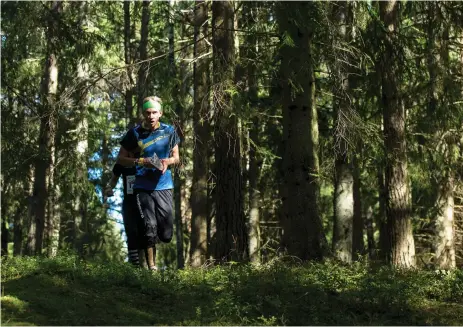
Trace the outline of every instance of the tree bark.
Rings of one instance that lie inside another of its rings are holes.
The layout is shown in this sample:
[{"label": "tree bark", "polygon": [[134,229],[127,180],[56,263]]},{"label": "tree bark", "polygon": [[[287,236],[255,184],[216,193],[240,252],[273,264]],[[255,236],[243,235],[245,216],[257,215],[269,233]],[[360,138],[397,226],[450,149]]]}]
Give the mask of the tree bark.
[{"label": "tree bark", "polygon": [[[207,57],[203,57],[194,62],[194,113],[193,120],[194,140],[193,163],[193,176],[191,198],[191,208],[192,210],[190,244],[190,262],[193,267],[198,267],[205,263],[208,249],[207,244],[207,223],[209,212],[208,176],[210,167],[209,159],[211,155],[209,149],[211,145],[210,141],[211,129],[209,120],[210,113],[209,96],[210,80],[209,69],[210,59]],[[208,34],[208,9],[206,1],[197,1],[194,13],[194,36],[195,40],[194,51],[194,57],[197,58],[207,53],[208,49],[206,38]]]},{"label": "tree bark", "polygon": [[86,236],[89,232],[87,226],[87,198],[88,198],[86,185],[88,181],[87,173],[88,169],[87,165],[88,149],[88,122],[87,118],[88,112],[88,97],[87,84],[89,66],[82,57],[78,62],[77,69],[77,80],[80,86],[81,86],[77,92],[76,97],[77,110],[76,115],[76,141],[75,145],[76,167],[76,179],[77,185],[73,186],[75,189],[75,196],[72,201],[74,216],[67,222],[67,240],[73,249],[78,249],[78,240],[81,232]]},{"label": "tree bark", "polygon": [[[249,135],[252,144],[249,149],[249,252],[251,262],[260,262],[260,203],[261,195],[259,189],[260,173],[262,166],[262,159],[257,150],[260,145],[259,132],[260,125],[258,115],[252,116],[252,123]],[[249,33],[246,38],[247,50],[247,70],[248,94],[249,104],[252,112],[257,112],[258,100],[258,86],[256,66],[257,46],[257,39],[255,33]],[[256,24],[256,17],[258,9],[256,3],[250,2],[245,2],[244,5],[246,9],[246,29]]]},{"label": "tree bark", "polygon": [[[290,37],[295,47],[289,46],[286,42],[281,45],[281,69],[283,97],[282,101],[283,113],[283,150],[282,203],[283,207],[281,221],[283,229],[282,244],[289,255],[296,256],[303,260],[323,258],[326,246],[326,242],[318,209],[317,202],[319,189],[318,174],[319,170],[318,147],[318,129],[317,112],[315,104],[315,85],[312,44],[312,32],[307,24],[309,14],[313,3],[299,2],[295,3],[284,3],[278,4],[277,19],[282,37]],[[293,23],[292,19],[297,19],[298,15],[303,15],[298,24]]]},{"label": "tree bark", "polygon": [[137,115],[140,116],[143,103],[143,99],[147,96],[148,84],[148,74],[149,62],[145,61],[148,58],[148,48],[149,28],[150,12],[150,8],[151,0],[144,0],[142,4],[142,10],[141,33],[141,38],[139,48],[139,60],[144,62],[139,65],[138,76],[138,86]]},{"label": "tree bark", "polygon": [[353,233],[354,198],[353,193],[353,183],[354,185],[352,171],[345,159],[341,158],[346,156],[342,156],[336,160],[335,167],[335,180],[334,203],[333,245],[333,251],[338,259],[344,262],[351,262],[353,255],[352,247]]},{"label": "tree bark", "polygon": [[366,211],[365,220],[365,225],[367,233],[367,237],[368,255],[370,260],[374,260],[376,259],[375,250],[374,227],[373,213],[373,209],[371,205],[369,205]]},{"label": "tree bark", "polygon": [[386,212],[390,243],[389,261],[395,266],[404,267],[415,267],[415,248],[410,215],[411,211],[411,206],[407,164],[407,156],[405,132],[405,124],[406,118],[401,96],[400,84],[401,79],[400,64],[401,60],[398,56],[398,44],[397,39],[400,20],[399,13],[399,1],[392,0],[380,2],[380,16],[385,28],[383,40],[385,48],[382,54],[382,94],[384,131],[384,140],[386,152],[386,161],[385,178],[387,195]]},{"label": "tree bark", "polygon": [[[47,215],[46,234],[47,256],[51,258],[56,256],[59,245],[59,235],[61,219],[60,214],[60,186],[57,180],[56,171],[56,164],[58,160],[58,153],[55,145],[50,150],[50,170],[48,178],[48,189],[50,190],[49,197],[47,201]],[[59,144],[59,135],[55,132],[55,140],[54,144]]]},{"label": "tree bark", "polygon": [[378,196],[379,208],[376,222],[378,226],[379,230],[379,252],[378,258],[383,261],[387,261],[388,255],[390,251],[389,238],[387,226],[386,207],[386,188],[385,183],[384,170],[381,163],[378,169],[377,179],[378,181]]},{"label": "tree bark", "polygon": [[[353,230],[354,208],[354,180],[352,168],[352,164],[349,159],[346,135],[336,135],[338,145],[335,155],[334,203],[333,242],[333,251],[337,258],[344,262],[351,262],[353,257]],[[349,113],[350,104],[347,97],[350,88],[349,83],[348,71],[341,61],[336,58],[333,64],[333,70],[335,74],[335,80],[338,85],[334,85],[334,95],[335,97],[333,102],[335,115],[338,125],[343,125],[343,121]],[[339,24],[336,42],[340,48],[342,42],[348,42],[349,40],[347,29],[349,22],[348,14],[349,6],[348,2],[336,2],[333,7],[334,21]],[[343,133],[343,130],[337,128],[336,133]]]},{"label": "tree bark", "polygon": [[456,259],[454,235],[455,231],[454,224],[454,179],[451,172],[448,172],[446,177],[439,186],[437,202],[438,213],[436,219],[436,242],[435,261],[439,268],[444,269],[452,269],[456,267]]},{"label": "tree bark", "polygon": [[[13,233],[13,256],[19,256],[22,254],[23,232],[23,219],[24,213],[27,213],[27,210],[23,210],[22,212],[18,210],[19,211],[15,214],[13,224],[14,224]],[[27,195],[27,198],[29,198],[29,195]]]},{"label": "tree bark", "polygon": [[216,238],[215,259],[228,261],[230,260],[243,261],[248,259],[248,235],[246,229],[243,200],[243,180],[241,162],[241,147],[240,136],[238,132],[238,119],[236,113],[236,108],[232,108],[232,99],[227,91],[233,82],[234,48],[233,28],[234,22],[233,3],[214,1],[212,5],[212,16],[214,63],[214,91],[215,135],[216,193]]},{"label": "tree bark", "polygon": [[[102,156],[101,154],[102,162],[102,167],[103,167],[101,179],[101,186],[103,190],[106,185],[107,185],[109,180],[110,180],[111,172],[109,168],[108,167],[109,158],[110,154],[109,141],[109,135],[107,135],[107,131],[103,131],[102,148]],[[104,205],[108,203],[108,198],[104,191],[102,197],[103,201],[102,201]]]},{"label": "tree bark", "polygon": [[[57,113],[56,102],[58,79],[58,69],[56,53],[57,46],[54,39],[58,22],[50,15],[49,17],[47,33],[47,55],[44,74],[42,82],[41,97],[40,135],[39,146],[39,154],[36,160],[36,164],[33,195],[34,199],[34,203],[26,248],[29,255],[38,254],[42,253],[47,201],[49,201],[50,191],[55,192],[49,189],[50,181],[53,185],[53,175],[50,175],[54,162],[53,158],[55,149],[55,137],[57,122]],[[51,10],[56,16],[61,10],[61,1],[54,1],[51,5]]]},{"label": "tree bark", "polygon": [[127,85],[125,87],[125,105],[126,119],[129,124],[135,124],[136,118],[136,112],[134,112],[133,103],[133,91],[135,83],[133,76],[133,72],[131,50],[131,44],[130,40],[132,33],[131,26],[130,7],[131,1],[124,1],[123,7],[124,9],[124,59],[126,67],[127,80],[126,81]]},{"label": "tree bark", "polygon": [[[452,159],[456,141],[451,137],[445,137],[446,132],[439,121],[439,114],[443,109],[448,107],[448,103],[443,102],[450,97],[445,94],[448,89],[445,85],[444,81],[448,72],[447,70],[449,61],[448,34],[448,26],[442,29],[441,46],[438,50],[436,40],[440,27],[439,16],[437,8],[439,4],[435,2],[428,2],[428,29],[427,52],[427,64],[429,75],[428,116],[429,121],[433,122],[431,128],[425,132],[434,134],[434,140],[433,144],[438,144],[437,151],[437,156],[441,158],[439,167],[434,173],[436,180],[435,186],[436,190],[436,195],[435,206],[437,210],[435,218],[435,241],[433,245],[435,252],[435,262],[438,267],[442,269],[451,269],[456,267],[454,213],[454,170],[455,164]],[[442,61],[443,67],[438,66]]]},{"label": "tree bark", "polygon": [[26,200],[23,202],[25,206],[18,209],[17,213],[15,214],[13,224],[14,224],[13,233],[13,256],[19,256],[28,252],[23,248],[24,242],[23,235],[32,215],[32,194],[34,182],[34,171],[35,167],[32,165],[30,165],[27,170],[25,178],[22,185],[24,198]]},{"label": "tree bark", "polygon": [[353,158],[353,200],[354,204],[353,219],[352,251],[352,260],[358,260],[360,256],[364,254],[365,249],[364,242],[364,234],[363,230],[364,226],[362,211],[361,190],[360,167],[359,159],[361,151],[361,147],[359,143],[356,150],[357,154]]},{"label": "tree bark", "polygon": [[[180,173],[179,169],[177,169],[174,175],[174,189],[175,211],[176,248],[177,250],[177,268],[181,270],[184,266],[183,235],[183,223],[182,218],[183,214],[182,201],[182,197],[185,183]],[[174,29],[174,23],[170,18],[173,14],[172,4],[170,4],[167,11],[168,21],[169,59],[169,74],[172,81],[180,80],[181,76],[177,76],[177,68],[175,60]],[[174,103],[174,107],[177,115],[177,119],[175,123],[177,132],[181,140],[185,139],[183,134],[184,126],[184,115],[183,100],[180,85],[176,82],[172,87],[172,98]],[[180,153],[183,153],[182,149],[183,147],[182,142],[178,145]]]}]

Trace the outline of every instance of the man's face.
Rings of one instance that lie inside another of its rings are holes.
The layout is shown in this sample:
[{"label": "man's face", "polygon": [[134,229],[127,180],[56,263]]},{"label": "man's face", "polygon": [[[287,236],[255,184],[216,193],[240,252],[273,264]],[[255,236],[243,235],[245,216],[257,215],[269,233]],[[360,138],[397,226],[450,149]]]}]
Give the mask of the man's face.
[{"label": "man's face", "polygon": [[159,110],[159,109],[151,108],[147,108],[144,113],[145,121],[154,129],[159,121],[159,120],[162,115],[162,111]]}]

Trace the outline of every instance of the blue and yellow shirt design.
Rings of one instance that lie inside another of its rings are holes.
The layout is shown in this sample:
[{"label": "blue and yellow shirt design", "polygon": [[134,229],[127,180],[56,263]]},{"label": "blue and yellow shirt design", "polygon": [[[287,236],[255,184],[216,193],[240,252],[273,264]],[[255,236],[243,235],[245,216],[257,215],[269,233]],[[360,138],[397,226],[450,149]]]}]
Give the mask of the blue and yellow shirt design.
[{"label": "blue and yellow shirt design", "polygon": [[[155,153],[161,160],[169,157],[173,147],[181,142],[175,130],[171,125],[160,123],[159,127],[153,131],[146,129],[139,125],[128,131],[120,143],[122,147],[131,152],[135,152],[140,151],[140,157],[147,158],[151,157]],[[156,190],[174,189],[171,170],[168,168],[164,175],[160,170],[153,168],[139,167],[137,166],[135,183],[134,184],[134,189]]]}]

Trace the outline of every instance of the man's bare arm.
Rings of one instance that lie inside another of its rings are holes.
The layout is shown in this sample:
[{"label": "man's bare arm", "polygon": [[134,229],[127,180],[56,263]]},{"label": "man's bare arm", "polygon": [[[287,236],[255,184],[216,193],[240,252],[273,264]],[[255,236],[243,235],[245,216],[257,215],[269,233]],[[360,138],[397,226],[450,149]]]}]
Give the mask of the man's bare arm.
[{"label": "man's bare arm", "polygon": [[105,189],[105,194],[109,197],[113,196],[114,194],[113,190],[115,187],[117,183],[120,176],[116,176],[113,172],[112,176]]},{"label": "man's bare arm", "polygon": [[180,162],[179,149],[178,145],[175,145],[173,149],[172,150],[172,156],[168,158],[164,159],[161,160],[164,166],[164,168],[162,171],[163,173],[167,170],[168,166],[173,164],[177,164]]}]

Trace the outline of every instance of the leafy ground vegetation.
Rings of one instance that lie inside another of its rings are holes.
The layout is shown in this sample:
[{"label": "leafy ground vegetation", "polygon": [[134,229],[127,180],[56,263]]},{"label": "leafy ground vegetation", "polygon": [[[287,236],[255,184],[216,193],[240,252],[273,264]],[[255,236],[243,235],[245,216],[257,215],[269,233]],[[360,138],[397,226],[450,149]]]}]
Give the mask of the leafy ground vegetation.
[{"label": "leafy ground vegetation", "polygon": [[173,270],[169,269],[155,273],[135,269],[127,264],[111,263],[106,264],[83,261],[74,256],[63,256],[52,259],[26,257],[3,260],[1,270],[2,274],[1,299],[2,308],[1,325],[8,325],[463,325],[463,270],[449,271],[398,270],[388,267],[372,267],[366,263],[359,263],[349,266],[334,262],[299,264],[283,259],[259,266],[233,264],[197,269]]}]

